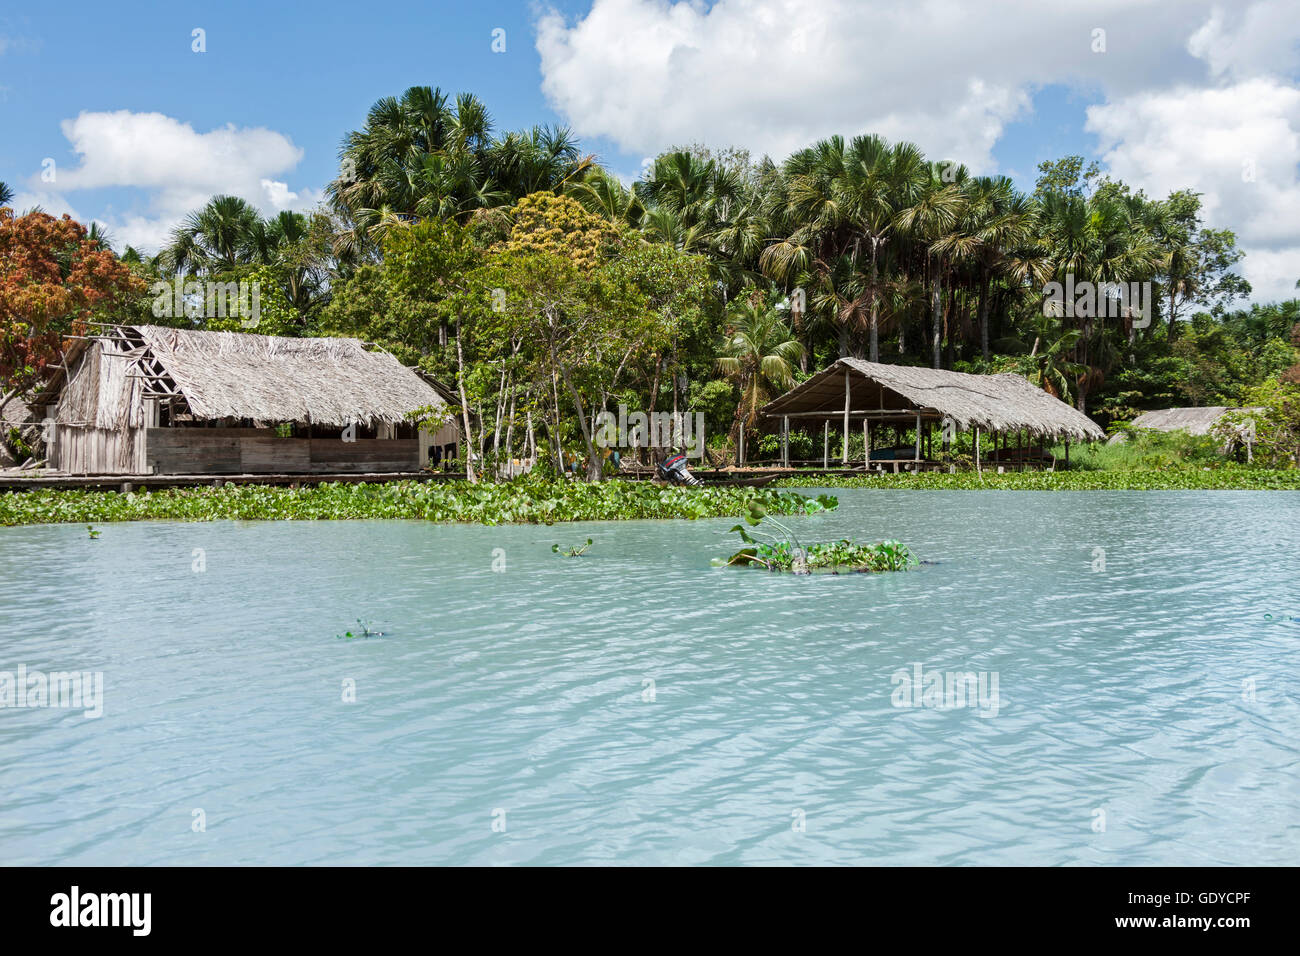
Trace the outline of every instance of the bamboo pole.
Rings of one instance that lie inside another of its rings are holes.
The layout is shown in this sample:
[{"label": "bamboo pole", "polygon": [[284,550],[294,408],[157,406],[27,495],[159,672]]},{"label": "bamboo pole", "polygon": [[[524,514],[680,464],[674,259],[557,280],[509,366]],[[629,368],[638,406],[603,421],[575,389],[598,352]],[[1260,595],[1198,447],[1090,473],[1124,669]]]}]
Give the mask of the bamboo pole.
[{"label": "bamboo pole", "polygon": [[850,423],[849,419],[851,406],[850,399],[851,386],[849,368],[845,368],[845,399],[843,415],[843,441],[842,464],[847,467],[849,459],[849,429]]}]

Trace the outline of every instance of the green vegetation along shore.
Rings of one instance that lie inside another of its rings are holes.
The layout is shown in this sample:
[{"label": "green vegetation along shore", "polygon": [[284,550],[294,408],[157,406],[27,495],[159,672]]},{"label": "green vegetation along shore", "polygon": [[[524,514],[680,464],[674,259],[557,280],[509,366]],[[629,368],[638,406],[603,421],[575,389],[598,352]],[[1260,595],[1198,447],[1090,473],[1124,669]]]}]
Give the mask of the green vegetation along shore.
[{"label": "green vegetation along shore", "polygon": [[1248,468],[1050,472],[1036,471],[999,474],[992,472],[925,473],[917,475],[889,473],[844,477],[791,476],[772,483],[778,487],[908,489],[921,490],[1025,490],[1048,491],[1135,490],[1300,490],[1300,469],[1276,470]]},{"label": "green vegetation along shore", "polygon": [[779,479],[767,488],[733,487],[676,488],[639,481],[614,480],[596,484],[567,480],[471,484],[464,482],[327,483],[297,489],[260,485],[184,488],[129,493],[52,489],[0,493],[0,526],[63,523],[99,523],[140,520],[320,520],[407,519],[490,524],[521,523],[545,524],[588,520],[689,519],[737,516],[756,500],[772,514],[795,515],[821,510],[816,500],[786,489],[811,488],[1080,491],[1097,490],[1300,490],[1300,471],[1229,467],[1214,469],[985,473],[880,474],[845,477],[798,475]]},{"label": "green vegetation along shore", "polygon": [[410,519],[491,524],[674,518],[694,519],[740,515],[755,499],[772,514],[795,515],[824,509],[822,503],[794,492],[737,487],[685,488],[665,487],[646,482],[612,481],[595,484],[573,481],[520,481],[496,484],[396,482],[387,484],[327,483],[297,489],[267,486],[236,486],[168,489],[130,493],[44,489],[0,494],[0,526],[58,523],[98,523],[139,520],[281,520]]}]

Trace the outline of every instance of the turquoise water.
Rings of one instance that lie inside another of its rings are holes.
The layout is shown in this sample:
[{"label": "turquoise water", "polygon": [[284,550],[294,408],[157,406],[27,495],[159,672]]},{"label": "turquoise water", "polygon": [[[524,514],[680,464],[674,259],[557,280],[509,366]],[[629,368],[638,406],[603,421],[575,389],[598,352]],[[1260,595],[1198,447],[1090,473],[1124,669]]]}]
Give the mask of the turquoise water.
[{"label": "turquoise water", "polygon": [[[729,550],[728,521],[603,523],[547,527],[438,526],[416,522],[111,524],[92,542],[81,525],[0,529],[0,670],[103,672],[102,717],[53,708],[0,708],[0,859],[7,863],[146,864],[514,863],[1293,864],[1300,838],[1300,494],[1285,492],[1110,492],[1066,493],[841,491],[841,509],[797,523],[810,539],[898,537],[935,564],[900,575],[791,578],[708,565]],[[924,673],[977,672],[997,681],[997,706],[893,706],[918,663]],[[596,544],[578,560],[551,555],[551,543],[578,544],[591,536]],[[384,636],[339,640],[359,617]]]}]

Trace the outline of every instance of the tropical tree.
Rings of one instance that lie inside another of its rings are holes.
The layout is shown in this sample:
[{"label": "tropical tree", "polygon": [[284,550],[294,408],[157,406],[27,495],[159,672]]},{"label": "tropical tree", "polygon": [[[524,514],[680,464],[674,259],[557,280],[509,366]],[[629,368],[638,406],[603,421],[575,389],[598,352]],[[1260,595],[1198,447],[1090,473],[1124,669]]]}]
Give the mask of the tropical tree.
[{"label": "tropical tree", "polygon": [[18,217],[8,207],[0,209],[0,415],[10,401],[25,398],[44,377],[45,370],[61,359],[66,336],[85,332],[85,323],[96,316],[115,319],[117,310],[132,296],[143,292],[143,282],[108,250],[89,238],[85,227],[66,216],[58,219],[38,211]]},{"label": "tropical tree", "polygon": [[770,397],[769,385],[781,390],[794,383],[793,368],[803,354],[803,346],[793,335],[772,301],[761,299],[756,294],[729,307],[727,327],[717,362],[719,371],[738,386],[741,398],[736,410],[733,430],[738,453],[742,456],[744,430],[754,427],[759,409]]},{"label": "tropical tree", "polygon": [[453,104],[442,90],[415,85],[398,97],[385,97],[372,105],[363,128],[346,135],[340,155],[340,176],[326,189],[343,226],[336,243],[338,253],[375,258],[387,231],[430,218],[453,220],[463,225],[482,211],[507,207],[522,196],[539,191],[560,191],[594,167],[594,157],[581,155],[570,131],[542,126],[494,139],[491,119],[482,101],[470,94],[460,93]]},{"label": "tropical tree", "polygon": [[257,260],[259,239],[263,234],[259,212],[248,201],[236,196],[220,195],[214,197],[201,209],[189,214],[173,232],[169,243],[164,250],[164,263],[176,273],[208,273],[232,269],[241,264],[249,264]]}]

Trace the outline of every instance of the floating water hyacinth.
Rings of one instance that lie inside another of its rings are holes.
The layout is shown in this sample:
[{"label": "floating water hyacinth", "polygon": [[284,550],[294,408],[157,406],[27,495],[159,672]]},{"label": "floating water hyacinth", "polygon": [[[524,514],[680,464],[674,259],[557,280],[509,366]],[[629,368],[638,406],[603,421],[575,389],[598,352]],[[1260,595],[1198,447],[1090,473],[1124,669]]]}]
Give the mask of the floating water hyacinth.
[{"label": "floating water hyacinth", "polygon": [[[745,546],[727,559],[713,559],[713,566],[760,566],[768,570],[802,574],[817,572],[840,573],[869,573],[906,570],[920,564],[904,544],[893,540],[867,545],[856,544],[847,539],[832,542],[803,545],[791,528],[769,516],[761,502],[755,501],[750,504],[744,517],[745,525],[737,524],[729,531],[739,534]],[[765,520],[778,531],[774,533],[757,530],[758,525]],[[769,540],[759,542],[753,535],[757,534]],[[754,530],[752,534],[746,529],[745,524]]]},{"label": "floating water hyacinth", "polygon": [[571,547],[564,549],[557,543],[552,545],[551,549],[552,553],[559,553],[569,557],[576,557],[580,556],[590,548],[593,542],[591,538],[588,538],[583,546]]},{"label": "floating water hyacinth", "polygon": [[336,636],[337,638],[350,640],[384,636],[384,632],[372,628],[374,622],[357,619],[358,630],[355,632],[350,630]]}]

